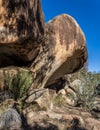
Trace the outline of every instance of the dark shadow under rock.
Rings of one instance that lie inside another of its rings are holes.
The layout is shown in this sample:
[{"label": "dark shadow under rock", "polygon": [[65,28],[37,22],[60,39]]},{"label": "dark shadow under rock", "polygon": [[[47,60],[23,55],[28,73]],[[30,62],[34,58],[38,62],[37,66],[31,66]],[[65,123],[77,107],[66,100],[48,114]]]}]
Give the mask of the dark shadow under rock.
[{"label": "dark shadow under rock", "polygon": [[71,121],[71,126],[65,129],[68,130],[87,130],[87,129],[82,127],[80,124],[80,123],[79,119],[75,118]]},{"label": "dark shadow under rock", "polygon": [[10,99],[14,96],[8,91],[0,91],[0,103],[3,101],[7,99]]},{"label": "dark shadow under rock", "polygon": [[59,130],[57,126],[53,124],[50,123],[46,124],[46,126],[42,124],[42,125],[36,123],[32,130]]},{"label": "dark shadow under rock", "polygon": [[[57,126],[51,123],[44,122],[46,123],[42,122],[39,122],[37,123],[37,122],[33,124],[35,125],[28,125],[28,124],[25,126],[23,126],[23,130],[59,130]],[[25,125],[25,122],[24,123]]]}]

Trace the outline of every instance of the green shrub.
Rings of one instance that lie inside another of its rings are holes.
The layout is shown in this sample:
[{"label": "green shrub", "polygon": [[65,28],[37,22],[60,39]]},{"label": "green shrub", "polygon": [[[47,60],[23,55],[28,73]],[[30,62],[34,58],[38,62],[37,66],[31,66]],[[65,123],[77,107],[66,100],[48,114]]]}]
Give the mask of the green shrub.
[{"label": "green shrub", "polygon": [[58,93],[60,94],[57,94],[57,95],[53,101],[53,104],[59,106],[63,106],[61,105],[65,104],[65,101],[62,95],[63,94]]},{"label": "green shrub", "polygon": [[10,91],[12,93],[15,100],[22,98],[25,94],[27,94],[28,91],[33,82],[34,79],[33,78],[32,72],[28,71],[18,71],[17,73],[13,75],[13,76],[8,73],[4,73],[4,83],[6,87],[7,89],[8,87],[8,91]]},{"label": "green shrub", "polygon": [[96,87],[99,83],[100,85],[100,74],[92,73],[85,70],[81,70],[79,73],[79,75],[78,75],[82,82],[81,87],[80,85],[81,89],[81,93],[79,90],[77,93],[76,106],[80,105],[81,103],[81,106],[85,108],[86,109],[92,110],[90,109],[92,109],[94,104],[92,103],[95,101],[95,97],[99,94],[98,93],[96,89]]}]

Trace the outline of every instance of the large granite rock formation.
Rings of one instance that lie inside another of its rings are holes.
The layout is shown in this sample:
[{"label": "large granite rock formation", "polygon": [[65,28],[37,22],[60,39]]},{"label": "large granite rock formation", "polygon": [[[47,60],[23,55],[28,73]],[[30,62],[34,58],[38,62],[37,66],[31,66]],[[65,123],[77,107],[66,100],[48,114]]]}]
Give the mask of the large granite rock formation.
[{"label": "large granite rock formation", "polygon": [[1,0],[0,1],[0,43],[10,43],[8,44],[15,42],[22,42],[22,40],[28,39],[30,38],[34,40],[39,39],[37,38],[44,34],[44,22],[43,15],[40,2],[39,0],[6,0],[5,1]]},{"label": "large granite rock formation", "polygon": [[[33,84],[31,88],[42,88],[46,85],[47,86],[51,84],[56,80],[62,76],[62,75],[74,72],[79,69],[83,66],[87,59],[86,41],[85,38],[84,34],[81,29],[77,23],[71,16],[64,14],[58,16],[46,24],[44,22],[43,15],[40,2],[39,0],[32,0],[28,1],[24,0],[18,0],[10,1],[12,0],[5,1],[1,0],[0,3],[0,12],[1,16],[0,23],[0,34],[1,32],[0,39],[0,66],[2,67],[12,65],[20,66],[24,66],[28,67],[29,70],[33,72],[35,78]],[[12,69],[8,67],[6,71]],[[16,71],[16,66],[15,68],[13,67]],[[1,70],[1,74],[2,72],[4,70]]]},{"label": "large granite rock formation", "polygon": [[[90,127],[91,123],[96,122],[90,129],[95,128],[93,129],[98,129],[100,123],[87,113],[83,116],[82,110],[69,110],[72,108],[62,108],[60,109],[54,101],[53,103],[55,107],[54,111],[52,111],[53,107],[52,103],[53,99],[57,95],[56,91],[50,92],[46,87],[51,85],[57,82],[59,78],[66,74],[75,72],[83,66],[87,59],[87,53],[85,36],[77,22],[71,16],[64,14],[56,17],[52,20],[45,24],[44,21],[40,0],[0,0],[0,68],[0,85],[0,93],[4,93],[4,90],[6,90],[7,95],[3,98],[0,97],[0,107],[7,102],[8,98],[12,98],[14,99],[10,99],[11,103],[10,108],[8,105],[6,109],[16,107],[22,110],[23,114],[28,121],[30,128],[37,129],[53,129],[55,124],[48,127],[43,125],[42,118],[45,124],[45,118],[47,124],[51,124],[56,118],[58,122],[62,121],[61,126],[67,127],[63,129],[84,129],[85,125],[87,130]],[[8,122],[11,117],[16,123],[16,121],[13,114],[11,115],[8,114],[9,111],[1,111],[2,115],[0,121],[0,123],[5,125],[1,125],[5,128],[6,119],[3,117],[10,116],[7,119]],[[33,113],[33,108],[31,108],[34,103],[40,108],[41,105],[43,112],[39,112]],[[20,126],[21,124],[21,119],[18,113],[17,117],[18,121],[20,118]],[[29,104],[29,108],[27,112],[27,108],[23,110],[22,108],[27,107]],[[42,121],[42,127],[40,123],[38,126],[38,118],[41,124]],[[48,106],[48,108],[45,108],[45,102]],[[68,126],[63,125],[65,123],[71,126]],[[14,93],[17,96],[14,98]],[[61,99],[57,98],[58,102]],[[33,119],[32,122],[30,122],[30,119]],[[59,129],[56,126],[55,128],[57,130]],[[32,110],[31,115],[29,112]],[[70,113],[73,112],[71,117]],[[2,119],[4,119],[3,123],[2,123]],[[63,92],[60,91],[59,94]],[[41,114],[45,116],[40,116]],[[12,125],[12,120],[10,122]],[[37,119],[37,124],[35,123]],[[5,113],[8,115],[5,116]],[[24,68],[20,66],[26,67]]]},{"label": "large granite rock formation", "polygon": [[62,75],[74,72],[78,70],[83,66],[87,59],[86,41],[85,38],[84,34],[76,21],[71,16],[64,14],[59,16],[58,16],[49,22],[47,24],[46,31],[47,29],[48,39],[48,44],[50,47],[50,52],[53,52],[53,54],[55,58],[53,65],[54,66],[52,71],[54,72],[48,82],[53,82],[56,78],[60,78]]},{"label": "large granite rock formation", "polygon": [[[39,40],[44,34],[44,20],[40,2],[40,0],[4,0],[6,1],[0,0],[0,66],[2,67],[10,65],[22,65],[22,63],[33,60],[35,56],[36,52],[34,43],[35,44],[39,44]],[[30,41],[31,38],[31,43]]]},{"label": "large granite rock formation", "polygon": [[[71,16],[63,15],[59,16],[45,26],[44,25],[44,21],[40,0],[29,0],[31,1],[23,0],[12,0],[14,1],[8,0],[0,0],[0,66],[2,67],[10,65],[17,65],[19,66],[24,65],[28,62],[33,60],[33,63],[37,55],[42,52],[41,51],[40,49],[41,47],[43,52],[43,48],[44,48],[42,44],[45,44],[46,51],[48,47],[50,53],[49,55],[56,58],[59,57],[59,58],[54,61],[58,61],[60,62],[61,58],[63,61],[62,60],[63,64],[68,58],[73,56],[74,54],[81,55],[84,57],[78,62],[72,60],[76,65],[77,63],[77,67],[71,67],[72,70],[70,71],[69,72],[70,68],[69,68],[67,73],[73,72],[73,70],[74,70],[83,65],[86,60],[87,59],[83,56],[87,57],[86,52],[85,43],[85,39],[84,35],[82,31],[76,22]],[[60,67],[62,63],[58,63]],[[47,31],[44,37],[45,30]],[[46,41],[46,37],[47,39],[47,44]],[[78,63],[81,62],[82,60],[82,63]],[[60,55],[62,52],[61,56]],[[81,58],[76,58],[79,59]]]}]

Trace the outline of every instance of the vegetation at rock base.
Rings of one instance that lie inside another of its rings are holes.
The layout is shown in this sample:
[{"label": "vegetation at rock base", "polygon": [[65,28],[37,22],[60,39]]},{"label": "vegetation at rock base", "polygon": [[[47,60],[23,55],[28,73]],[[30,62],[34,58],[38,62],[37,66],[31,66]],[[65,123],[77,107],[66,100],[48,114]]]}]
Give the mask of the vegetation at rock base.
[{"label": "vegetation at rock base", "polygon": [[[68,86],[68,88],[72,88],[72,90],[70,90],[74,92],[75,93],[66,92],[66,98],[69,98],[72,102],[74,99],[74,106],[77,107],[82,107],[87,110],[92,110],[94,107],[95,103],[97,99],[100,100],[100,90],[99,92],[100,86],[100,74],[98,73],[87,72],[89,71],[85,69],[81,69],[80,71],[73,74],[67,75],[66,79],[66,83]],[[19,101],[19,105],[22,107],[23,106],[23,102],[22,99],[24,100],[23,96],[27,95],[28,91],[34,80],[32,73],[29,71],[18,71],[17,73],[13,75],[13,76],[4,72],[4,83],[6,88],[8,88],[9,93],[11,93],[13,98],[15,101]],[[57,95],[54,99],[53,104],[56,105],[60,106],[66,103],[65,100],[64,96],[61,95],[63,94],[57,93]],[[65,91],[66,89],[66,85],[64,89]],[[98,104],[100,101],[96,103]]]},{"label": "vegetation at rock base", "polygon": [[9,90],[11,94],[12,93],[14,99],[17,100],[21,98],[26,95],[33,82],[34,78],[33,77],[32,72],[28,71],[21,71],[23,72],[18,71],[15,75],[11,76],[13,75],[6,74],[4,71],[4,83],[6,88],[8,88],[8,92]]},{"label": "vegetation at rock base", "polygon": [[53,104],[61,107],[65,102],[62,96],[62,94],[57,94],[57,95],[54,100],[53,102],[55,103]]},{"label": "vegetation at rock base", "polygon": [[74,94],[69,92],[66,96],[67,96],[73,100],[75,101],[75,105],[76,107],[80,107],[80,106],[86,109],[90,110],[94,107],[94,103],[96,99],[96,98],[100,99],[100,93],[99,91],[100,87],[99,89],[100,85],[99,87],[100,81],[100,73],[96,73],[88,72],[89,71],[85,69],[81,69],[80,71],[73,74],[68,75],[66,81],[69,87],[67,88],[70,88],[75,94],[74,96]]}]

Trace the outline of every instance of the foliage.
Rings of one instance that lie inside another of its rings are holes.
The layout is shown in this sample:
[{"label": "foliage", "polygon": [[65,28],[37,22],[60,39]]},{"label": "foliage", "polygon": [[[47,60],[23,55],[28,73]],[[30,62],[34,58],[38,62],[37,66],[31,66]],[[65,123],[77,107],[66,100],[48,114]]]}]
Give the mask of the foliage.
[{"label": "foliage", "polygon": [[65,101],[62,95],[62,94],[59,93],[59,95],[58,93],[53,102],[54,105],[61,106],[65,103]]},{"label": "foliage", "polygon": [[7,73],[4,73],[4,83],[6,87],[7,89],[8,87],[8,91],[10,91],[12,93],[15,100],[22,98],[28,91],[33,82],[33,76],[31,72],[29,71],[18,71],[17,73],[13,75],[13,76]]},{"label": "foliage", "polygon": [[82,69],[79,73],[78,71],[78,77],[81,81],[81,85],[80,88],[81,88],[77,93],[76,106],[80,105],[81,103],[81,106],[85,108],[86,109],[87,109],[91,110],[94,104],[92,103],[95,101],[95,97],[98,96],[98,92],[96,88],[96,85],[97,87],[100,83],[100,74],[93,73],[89,72],[88,71],[83,69],[83,71]]}]

